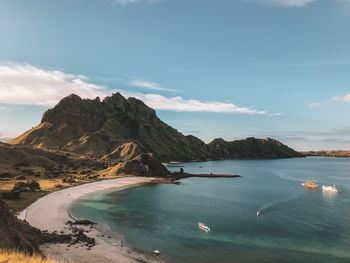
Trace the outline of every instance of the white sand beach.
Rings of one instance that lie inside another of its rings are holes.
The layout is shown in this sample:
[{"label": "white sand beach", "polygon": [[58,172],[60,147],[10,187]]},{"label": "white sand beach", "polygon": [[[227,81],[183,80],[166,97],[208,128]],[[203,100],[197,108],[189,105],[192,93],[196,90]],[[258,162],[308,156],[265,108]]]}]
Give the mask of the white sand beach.
[{"label": "white sand beach", "polygon": [[[69,214],[69,209],[73,202],[85,195],[98,191],[113,188],[118,189],[122,189],[143,184],[150,183],[154,178],[140,177],[125,177],[114,179],[90,183],[65,189],[49,194],[38,200],[20,213],[18,217],[29,222],[33,226],[42,230],[46,230],[50,232],[57,231],[59,234],[62,230],[66,235],[71,233],[70,228],[65,224],[68,220],[72,220]],[[47,256],[60,261],[80,263],[81,262],[97,263],[108,262],[128,263],[141,262],[163,262],[158,256],[150,254],[142,254],[134,251],[123,245],[123,239],[103,237],[97,225],[91,229],[87,236],[95,238],[97,244],[89,250],[84,246],[78,244],[71,246],[67,244],[46,244],[40,247],[43,253]]]}]

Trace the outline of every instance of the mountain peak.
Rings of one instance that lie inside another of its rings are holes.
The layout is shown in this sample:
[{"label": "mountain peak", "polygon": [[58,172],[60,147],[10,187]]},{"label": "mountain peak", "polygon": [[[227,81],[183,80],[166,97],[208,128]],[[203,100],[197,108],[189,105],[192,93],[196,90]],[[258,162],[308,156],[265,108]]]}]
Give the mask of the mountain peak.
[{"label": "mountain peak", "polygon": [[56,105],[51,109],[50,109],[44,113],[43,117],[41,122],[43,123],[47,122],[52,123],[63,122],[66,117],[75,115],[76,116],[80,115],[84,112],[91,110],[93,110],[93,106],[100,103],[98,98],[94,99],[96,100],[83,99],[79,96],[75,94],[71,94],[65,97]]},{"label": "mountain peak", "polygon": [[126,103],[126,99],[123,95],[118,92],[114,93],[110,96],[106,97],[103,101],[104,103],[112,105],[120,106]]},{"label": "mountain peak", "polygon": [[76,94],[73,93],[63,98],[61,101],[64,100],[76,100],[74,101],[82,100],[82,98]]}]

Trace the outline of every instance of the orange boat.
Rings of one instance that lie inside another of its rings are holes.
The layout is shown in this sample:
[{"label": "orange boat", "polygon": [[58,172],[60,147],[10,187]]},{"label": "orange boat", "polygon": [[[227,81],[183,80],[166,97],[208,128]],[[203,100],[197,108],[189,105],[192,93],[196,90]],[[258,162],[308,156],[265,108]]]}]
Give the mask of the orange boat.
[{"label": "orange boat", "polygon": [[316,182],[314,182],[310,180],[306,180],[304,184],[307,189],[317,189],[318,187],[318,183]]}]

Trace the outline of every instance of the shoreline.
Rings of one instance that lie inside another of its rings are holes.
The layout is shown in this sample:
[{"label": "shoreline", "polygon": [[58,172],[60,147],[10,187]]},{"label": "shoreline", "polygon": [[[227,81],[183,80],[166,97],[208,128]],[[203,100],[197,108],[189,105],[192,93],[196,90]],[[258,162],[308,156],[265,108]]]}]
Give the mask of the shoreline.
[{"label": "shoreline", "polygon": [[[43,231],[54,232],[61,234],[72,234],[71,228],[65,223],[75,218],[70,215],[70,208],[79,198],[92,193],[109,189],[122,190],[131,187],[154,183],[156,178],[144,177],[135,177],[133,176],[88,183],[53,192],[41,198],[19,213],[18,218],[26,221],[33,226]],[[87,236],[95,239],[96,245],[92,247],[87,247],[81,244],[76,244],[72,245],[66,244],[45,244],[39,247],[44,255],[48,257],[62,262],[87,263],[116,262],[123,263],[150,262],[148,263],[159,262],[163,262],[159,256],[153,256],[151,250],[149,255],[134,250],[126,246],[122,236],[118,233],[109,236],[105,235],[104,231],[100,225],[96,225],[92,227],[86,226],[78,226],[86,231]]]}]

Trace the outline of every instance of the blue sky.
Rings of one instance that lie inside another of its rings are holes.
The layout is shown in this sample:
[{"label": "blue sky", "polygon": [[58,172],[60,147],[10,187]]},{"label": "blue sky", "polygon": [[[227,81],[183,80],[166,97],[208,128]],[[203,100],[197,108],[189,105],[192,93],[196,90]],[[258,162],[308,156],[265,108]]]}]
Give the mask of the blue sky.
[{"label": "blue sky", "polygon": [[15,136],[40,122],[42,113],[64,96],[74,91],[83,97],[93,98],[98,95],[102,97],[119,90],[126,96],[136,96],[155,108],[162,119],[185,134],[192,134],[206,141],[219,137],[230,140],[251,136],[276,138],[299,150],[312,149],[350,149],[350,125],[348,118],[350,111],[350,7],[350,1],[342,0],[136,0],[26,0],[0,0],[0,137],[7,138]]}]

